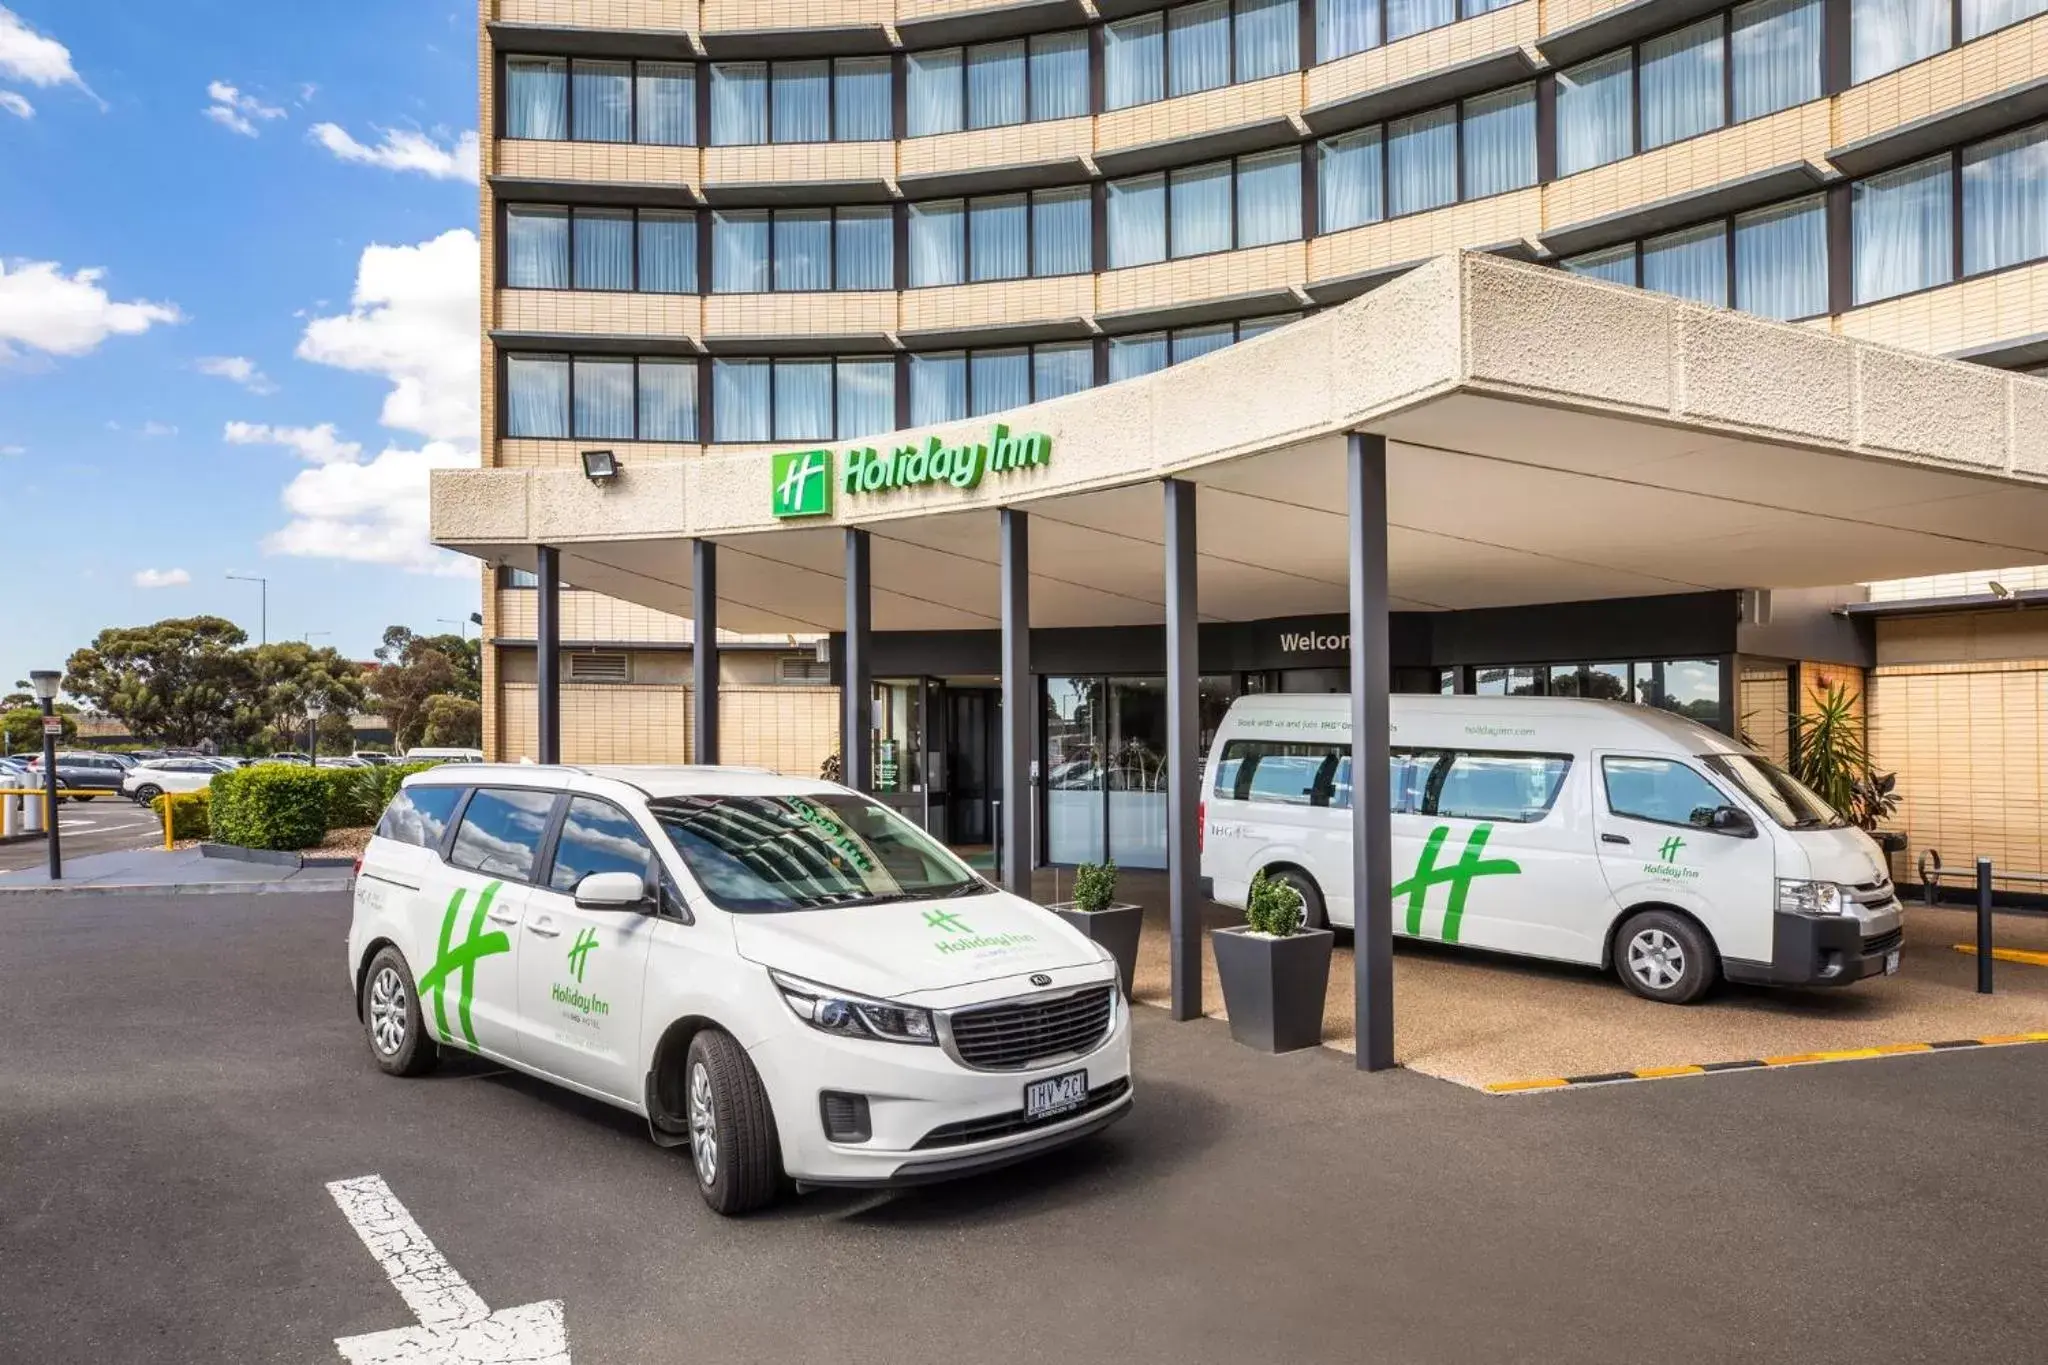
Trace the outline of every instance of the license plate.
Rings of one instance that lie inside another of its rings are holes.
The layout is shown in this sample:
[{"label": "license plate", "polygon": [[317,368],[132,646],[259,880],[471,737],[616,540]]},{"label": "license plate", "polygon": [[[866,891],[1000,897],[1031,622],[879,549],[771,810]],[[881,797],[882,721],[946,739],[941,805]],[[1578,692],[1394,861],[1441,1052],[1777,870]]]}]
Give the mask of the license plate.
[{"label": "license plate", "polygon": [[1070,1112],[1086,1104],[1089,1088],[1087,1071],[1081,1070],[1030,1083],[1024,1089],[1025,1117],[1027,1121],[1046,1119]]},{"label": "license plate", "polygon": [[1895,949],[1889,951],[1886,955],[1884,967],[1884,974],[1889,975],[1897,974],[1900,970],[1901,960],[1901,950]]}]

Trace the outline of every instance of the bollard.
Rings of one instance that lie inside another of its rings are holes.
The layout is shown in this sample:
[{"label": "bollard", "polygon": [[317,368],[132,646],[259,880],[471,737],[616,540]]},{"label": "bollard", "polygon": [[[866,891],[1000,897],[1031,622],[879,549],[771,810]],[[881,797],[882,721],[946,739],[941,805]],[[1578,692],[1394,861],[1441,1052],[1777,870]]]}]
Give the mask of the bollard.
[{"label": "bollard", "polygon": [[1992,859],[1980,856],[1977,861],[1977,947],[1978,969],[1977,994],[1993,994]]},{"label": "bollard", "polygon": [[21,829],[24,834],[35,834],[43,831],[43,802],[40,793],[22,797],[22,820]]},{"label": "bollard", "polygon": [[19,834],[19,798],[11,793],[0,794],[0,839],[11,839]]}]

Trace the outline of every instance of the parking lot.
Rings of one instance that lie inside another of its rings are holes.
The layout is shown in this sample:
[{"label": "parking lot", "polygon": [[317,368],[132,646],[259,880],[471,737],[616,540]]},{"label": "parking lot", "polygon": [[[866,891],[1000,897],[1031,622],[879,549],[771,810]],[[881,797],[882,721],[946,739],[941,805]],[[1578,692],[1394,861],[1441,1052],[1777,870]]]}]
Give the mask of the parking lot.
[{"label": "parking lot", "polygon": [[[98,797],[89,801],[60,803],[60,840],[65,858],[150,847],[162,844],[162,820],[153,812],[121,797]],[[0,845],[0,873],[46,866],[48,854],[44,839],[28,839]]]},{"label": "parking lot", "polygon": [[900,1362],[1090,1360],[2029,1360],[2040,1353],[2027,1301],[2044,1205],[2033,1157],[2048,1111],[2048,1048],[2017,1047],[1498,1100],[1408,1070],[1366,1078],[1330,1048],[1271,1059],[1234,1046],[1215,1020],[1174,1026],[1160,1010],[1138,1010],[1136,1113],[1091,1144],[989,1177],[895,1194],[815,1194],[743,1223],[720,1220],[699,1203],[683,1155],[653,1148],[637,1120],[474,1064],[411,1083],[382,1077],[368,1060],[342,978],[345,896],[223,896],[0,903],[0,983],[8,1043],[0,1053],[0,1356],[27,1361],[336,1361],[335,1339],[405,1327],[415,1317],[326,1187],[375,1175],[493,1312],[559,1301],[576,1361],[785,1361],[857,1354]]}]

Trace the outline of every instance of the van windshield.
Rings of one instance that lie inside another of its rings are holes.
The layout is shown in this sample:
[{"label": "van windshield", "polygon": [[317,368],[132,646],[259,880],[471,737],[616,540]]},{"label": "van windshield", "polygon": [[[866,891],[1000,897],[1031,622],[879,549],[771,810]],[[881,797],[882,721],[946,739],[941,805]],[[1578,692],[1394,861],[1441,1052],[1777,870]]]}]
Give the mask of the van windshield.
[{"label": "van windshield", "polygon": [[1777,823],[1787,829],[1799,830],[1843,827],[1848,822],[1818,795],[1773,763],[1755,755],[1706,755],[1702,760],[1717,773],[1733,781]]},{"label": "van windshield", "polygon": [[819,792],[796,795],[725,795],[660,798],[648,802],[649,811],[713,904],[732,913],[767,913],[858,906],[976,894],[991,888],[950,852],[889,807],[849,793]]}]

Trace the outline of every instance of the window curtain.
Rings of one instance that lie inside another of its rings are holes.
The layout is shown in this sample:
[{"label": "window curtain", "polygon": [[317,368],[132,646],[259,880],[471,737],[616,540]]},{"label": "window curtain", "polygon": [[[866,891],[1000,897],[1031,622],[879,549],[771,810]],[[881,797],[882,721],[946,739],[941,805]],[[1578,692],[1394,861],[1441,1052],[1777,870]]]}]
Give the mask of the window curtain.
[{"label": "window curtain", "polygon": [[1467,100],[1464,107],[1463,149],[1466,199],[1476,199],[1533,185],[1537,178],[1536,106],[1534,85],[1526,85]]},{"label": "window curtain", "polygon": [[1085,187],[1035,192],[1032,197],[1032,274],[1043,277],[1087,273],[1092,269],[1092,231],[1091,192]]},{"label": "window curtain", "polygon": [[2048,0],[1962,0],[1962,40],[1967,41],[2035,15],[2048,11]]},{"label": "window curtain", "polygon": [[894,288],[893,212],[885,207],[875,208],[848,208],[839,210],[835,226],[836,284],[840,290],[888,290]]},{"label": "window curtain", "polygon": [[1463,17],[1470,18],[1503,8],[1521,0],[1464,0],[1462,8]]},{"label": "window curtain", "polygon": [[912,355],[910,365],[911,427],[922,426],[962,419],[967,415],[967,363],[964,351]]},{"label": "window curtain", "polygon": [[1246,82],[1297,70],[1300,64],[1300,24],[1297,0],[1237,0],[1234,34],[1237,82]]},{"label": "window curtain", "polygon": [[1301,154],[1297,147],[1289,147],[1275,152],[1244,156],[1238,163],[1237,178],[1238,247],[1249,247],[1299,239],[1302,235]]},{"label": "window curtain", "polygon": [[1388,123],[1387,127],[1388,191],[1391,217],[1426,210],[1454,202],[1457,196],[1457,111],[1455,105]]},{"label": "window curtain", "polygon": [[1319,231],[1327,233],[1379,221],[1384,217],[1382,198],[1382,132],[1376,127],[1323,140],[1319,145],[1318,184]]},{"label": "window curtain", "polygon": [[1164,70],[1164,20],[1161,14],[1150,14],[1107,25],[1104,29],[1105,109],[1113,110],[1162,99],[1165,95]]},{"label": "window curtain", "polygon": [[1107,183],[1108,267],[1114,269],[1163,261],[1166,256],[1166,191],[1164,174],[1156,173]]},{"label": "window curtain", "polygon": [[561,208],[508,207],[506,211],[506,284],[512,288],[563,289],[570,287],[568,212]]},{"label": "window curtain", "polygon": [[507,414],[506,431],[509,437],[532,438],[567,438],[570,434],[569,411],[569,363],[565,358],[520,356],[514,355],[506,359]]},{"label": "window curtain", "polygon": [[1172,364],[1179,364],[1230,347],[1236,340],[1234,325],[1227,324],[1181,329],[1172,333],[1170,341],[1170,358]]},{"label": "window curtain", "polygon": [[633,439],[635,432],[635,400],[634,363],[630,360],[620,360],[577,357],[573,359],[573,427],[577,438]]},{"label": "window curtain", "polygon": [[740,360],[713,360],[712,418],[714,442],[729,443],[764,442],[771,439],[771,362],[762,359]]},{"label": "window curtain", "polygon": [[1031,376],[1029,351],[1024,348],[975,351],[970,358],[970,415],[979,416],[1028,405],[1031,401],[1030,388]]},{"label": "window curtain", "polygon": [[1564,71],[1557,76],[1558,174],[1567,175],[1631,155],[1633,143],[1632,75],[1629,51],[1623,50]]},{"label": "window curtain", "polygon": [[1852,190],[1852,219],[1854,303],[1862,304],[1948,281],[1952,268],[1950,159],[1944,155],[1855,183]]},{"label": "window curtain", "polygon": [[1946,49],[1950,42],[1951,0],[1850,0],[1851,46],[1851,81],[1859,83]]},{"label": "window curtain", "polygon": [[1168,338],[1166,333],[1160,332],[1124,337],[1112,337],[1109,343],[1109,381],[1114,382],[1137,377],[1165,369],[1168,363]]},{"label": "window curtain", "polygon": [[573,137],[576,141],[632,142],[631,96],[632,64],[628,62],[574,60],[570,64],[572,91]]},{"label": "window curtain", "polygon": [[961,48],[950,48],[908,55],[906,67],[906,111],[907,135],[912,137],[960,131],[964,126]]},{"label": "window curtain", "polygon": [[812,441],[833,439],[834,365],[829,359],[812,360],[781,360],[774,363],[773,390],[773,437],[780,441]]},{"label": "window curtain", "polygon": [[1084,116],[1089,113],[1089,59],[1087,34],[1079,31],[1035,36],[1030,41],[1029,70],[1030,120],[1039,121]]},{"label": "window curtain", "polygon": [[895,411],[896,391],[896,363],[888,358],[841,359],[837,365],[838,438],[851,439],[893,432],[898,425]]},{"label": "window curtain", "polygon": [[1042,401],[1082,391],[1092,387],[1094,372],[1094,350],[1092,342],[1039,345],[1033,352],[1033,400]]},{"label": "window curtain", "polygon": [[1733,118],[1739,122],[1820,98],[1822,87],[1823,0],[1754,0],[1733,10],[1731,41],[1733,57]]},{"label": "window curtain", "polygon": [[1167,23],[1168,94],[1176,96],[1224,86],[1230,82],[1230,0],[1202,0],[1169,11]]},{"label": "window curtain", "polygon": [[1641,46],[1640,68],[1643,144],[1645,151],[1721,126],[1724,121],[1724,50],[1721,19],[1717,16],[1676,32],[1646,42]]},{"label": "window curtain", "polygon": [[830,122],[832,94],[831,63],[825,60],[774,62],[771,75],[771,136],[774,143],[815,143],[831,140]]},{"label": "window curtain", "polygon": [[638,409],[639,413],[639,440],[694,442],[698,437],[697,407],[698,391],[698,369],[695,361],[648,357],[639,361]]},{"label": "window curtain", "polygon": [[1716,223],[1648,239],[1642,245],[1643,288],[1713,306],[1726,306],[1728,300],[1727,243],[1724,226]]},{"label": "window curtain", "polygon": [[1386,0],[1386,20],[1387,40],[1391,42],[1410,35],[1451,24],[1457,20],[1456,0]]},{"label": "window curtain", "polygon": [[566,140],[568,136],[567,63],[560,59],[510,57],[506,61],[506,137],[515,139]]},{"label": "window curtain", "polygon": [[1971,274],[2048,256],[2048,129],[2037,127],[1997,138],[1965,150],[1962,161],[1964,272]]},{"label": "window curtain", "polygon": [[835,63],[833,83],[835,138],[840,141],[887,141],[893,136],[891,59],[886,57],[841,59]]},{"label": "window curtain", "polygon": [[1379,45],[1379,0],[1316,0],[1317,42],[1317,62],[1328,62]]},{"label": "window curtain", "polygon": [[831,251],[833,232],[832,214],[829,209],[780,210],[773,215],[773,287],[779,291],[822,291],[832,289]]},{"label": "window curtain", "polygon": [[969,216],[969,263],[972,280],[983,281],[1020,278],[1029,274],[1028,236],[1029,212],[1027,197],[1023,194],[982,197],[971,201]]},{"label": "window curtain", "polygon": [[643,61],[638,64],[636,72],[636,140],[643,144],[685,146],[695,143],[695,69],[691,64]]},{"label": "window curtain", "polygon": [[909,209],[909,283],[912,288],[958,284],[965,281],[964,204],[958,199],[911,205]]},{"label": "window curtain", "polygon": [[578,209],[572,214],[573,268],[574,288],[591,290],[630,290],[634,288],[633,249],[635,231],[633,211]]},{"label": "window curtain", "polygon": [[730,211],[713,213],[713,234],[712,289],[714,293],[746,293],[767,292],[769,288],[770,229],[767,211]]},{"label": "window curtain", "polygon": [[978,45],[968,49],[966,75],[968,128],[978,129],[1019,124],[1026,119],[1026,43],[1022,38],[1003,42]]},{"label": "window curtain", "polygon": [[1173,171],[1169,176],[1170,245],[1172,256],[1179,258],[1226,250],[1232,246],[1232,214],[1231,163],[1225,161]]},{"label": "window curtain", "polygon": [[1820,315],[1828,312],[1828,242],[1824,196],[1816,195],[1801,200],[1748,213],[1735,219],[1735,307],[1749,312],[1783,321]]},{"label": "window curtain", "polygon": [[1631,243],[1567,259],[1562,262],[1565,269],[1572,273],[1612,283],[1634,287],[1637,281],[1635,244]]},{"label": "window curtain", "polygon": [[715,146],[756,145],[768,142],[767,100],[768,78],[766,63],[715,63],[711,65],[711,143]]},{"label": "window curtain", "polygon": [[698,292],[696,221],[692,213],[642,209],[639,219],[639,289],[645,292],[670,293],[694,293]]},{"label": "window curtain", "polygon": [[1247,341],[1259,336],[1279,329],[1299,319],[1293,315],[1279,315],[1275,316],[1243,320],[1238,325],[1238,341]]}]

